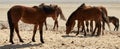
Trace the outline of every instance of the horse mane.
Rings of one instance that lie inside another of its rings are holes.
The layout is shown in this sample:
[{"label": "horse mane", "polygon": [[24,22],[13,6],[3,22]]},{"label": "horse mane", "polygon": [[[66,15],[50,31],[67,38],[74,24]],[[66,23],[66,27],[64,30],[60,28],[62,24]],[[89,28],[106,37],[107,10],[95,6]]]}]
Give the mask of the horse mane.
[{"label": "horse mane", "polygon": [[55,12],[55,7],[47,6],[49,5],[45,5],[42,7],[45,12],[45,13],[49,14],[50,13]]},{"label": "horse mane", "polygon": [[74,17],[75,12],[79,10],[79,9],[84,7],[85,5],[85,3],[84,3],[80,5],[69,17],[66,24],[67,25],[70,23],[71,19],[75,20],[73,19]]},{"label": "horse mane", "polygon": [[83,3],[83,5],[82,3],[80,7],[84,7],[85,5],[85,3]]},{"label": "horse mane", "polygon": [[113,18],[119,20],[117,17],[113,16],[108,16],[110,20],[111,19]]},{"label": "horse mane", "polygon": [[[74,18],[76,11],[79,11],[77,10],[81,9],[85,7],[85,3],[84,3],[80,5],[69,17],[67,21],[66,25],[67,27],[69,23],[70,24],[73,20],[75,23],[75,16]],[[71,20],[72,20],[72,21],[71,22]]]},{"label": "horse mane", "polygon": [[74,20],[75,22],[75,16],[74,18],[75,14],[75,10],[69,17],[66,23],[66,26],[71,25],[70,22],[71,24]]},{"label": "horse mane", "polygon": [[80,5],[74,12],[80,10],[78,9],[82,9],[86,7],[85,3],[84,3]]}]

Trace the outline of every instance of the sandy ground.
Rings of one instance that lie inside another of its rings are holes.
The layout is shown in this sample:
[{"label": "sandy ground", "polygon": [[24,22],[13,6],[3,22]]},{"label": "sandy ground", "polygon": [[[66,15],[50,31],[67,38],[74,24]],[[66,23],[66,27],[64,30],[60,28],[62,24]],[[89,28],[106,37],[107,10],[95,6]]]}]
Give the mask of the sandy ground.
[{"label": "sandy ground", "polygon": [[[74,32],[71,33],[70,36],[66,36],[65,33],[65,27],[63,27],[61,26],[58,31],[55,31],[51,29],[47,30],[47,32],[44,28],[44,39],[45,43],[43,44],[42,44],[39,39],[40,37],[39,38],[39,33],[37,30],[36,38],[35,36],[36,42],[31,42],[32,35],[33,35],[32,31],[33,27],[32,29],[33,26],[29,27],[25,27],[28,28],[32,28],[30,29],[23,29],[19,32],[21,32],[20,34],[22,38],[24,41],[24,43],[20,43],[17,36],[16,37],[16,33],[15,32],[14,40],[15,44],[10,44],[9,41],[9,29],[4,29],[0,30],[0,37],[1,35],[0,42],[0,49],[9,49],[7,48],[13,49],[11,48],[15,49],[13,48],[20,49],[120,49],[120,32],[118,31],[114,31],[108,32],[110,31],[105,31],[105,35],[99,36],[101,37],[97,37],[95,36],[91,37],[89,33],[85,38],[81,32],[78,36],[75,36]],[[52,28],[52,27],[53,26],[49,27]]]},{"label": "sandy ground", "polygon": [[[24,41],[24,43],[20,43],[17,36],[16,37],[16,33],[13,34],[15,34],[14,36],[14,40],[15,44],[10,44],[9,41],[9,30],[7,22],[6,13],[9,8],[14,5],[16,4],[8,4],[10,5],[4,4],[0,4],[0,10],[1,10],[0,12],[2,12],[4,13],[0,15],[0,49],[120,49],[120,31],[110,31],[106,30],[105,33],[105,35],[102,35],[99,37],[92,36],[94,37],[89,36],[92,34],[88,33],[89,34],[85,37],[84,38],[83,33],[81,33],[77,36],[75,36],[76,31],[76,29],[77,31],[76,26],[73,31],[75,31],[70,34],[70,36],[66,36],[65,33],[65,24],[66,22],[62,20],[59,19],[60,22],[59,23],[60,26],[58,30],[52,30],[53,24],[53,20],[50,18],[47,19],[48,26],[49,29],[47,30],[45,30],[45,27],[43,32],[44,38],[45,43],[43,44],[40,42],[39,37],[40,39],[39,35],[39,31],[38,30],[36,35],[35,39],[36,37],[36,42],[31,42],[31,40],[33,33],[32,34],[33,30],[33,25],[27,24],[20,22],[19,25],[20,34],[22,38]],[[119,6],[120,4],[87,4],[90,5],[99,6],[103,5],[108,8],[108,13],[109,15],[113,15],[119,18],[120,18],[120,6]],[[71,13],[79,6],[81,5],[79,4],[57,4],[61,7],[66,18],[68,18]],[[20,4],[23,5],[30,6],[37,5],[35,4],[28,4],[30,5],[24,4]],[[113,30],[114,27],[111,23],[111,29]],[[69,6],[72,5],[74,6]]]}]

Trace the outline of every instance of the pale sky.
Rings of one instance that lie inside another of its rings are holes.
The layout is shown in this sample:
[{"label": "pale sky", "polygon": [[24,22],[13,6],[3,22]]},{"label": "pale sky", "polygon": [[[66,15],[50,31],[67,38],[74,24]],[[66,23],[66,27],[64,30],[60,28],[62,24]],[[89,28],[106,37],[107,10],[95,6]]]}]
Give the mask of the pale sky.
[{"label": "pale sky", "polygon": [[120,3],[120,0],[1,0],[0,3],[41,3],[45,2],[50,3],[73,3],[86,2],[113,2]]}]

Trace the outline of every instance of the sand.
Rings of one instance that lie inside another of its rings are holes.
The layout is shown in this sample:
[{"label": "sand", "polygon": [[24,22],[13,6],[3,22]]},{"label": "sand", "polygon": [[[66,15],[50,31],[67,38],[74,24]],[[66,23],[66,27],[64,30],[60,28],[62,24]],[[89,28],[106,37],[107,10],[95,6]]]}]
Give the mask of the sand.
[{"label": "sand", "polygon": [[[33,30],[33,25],[28,24],[21,22],[19,23],[20,33],[21,36],[24,41],[24,43],[20,43],[18,38],[16,34],[17,33],[13,33],[15,34],[14,36],[14,40],[15,44],[10,44],[9,41],[9,29],[7,21],[7,16],[6,14],[8,9],[13,6],[17,4],[0,4],[0,13],[3,13],[1,14],[0,15],[0,38],[1,36],[0,41],[0,49],[120,49],[120,31],[113,31],[114,27],[111,23],[111,27],[112,31],[109,31],[108,29],[105,30],[105,35],[102,35],[98,37],[94,36],[93,37],[89,36],[91,35],[90,33],[85,37],[84,38],[83,33],[81,33],[77,36],[76,37],[74,32],[70,33],[70,36],[66,36],[65,31],[66,30],[65,25],[66,21],[64,21],[60,19],[57,19],[60,21],[59,24],[60,25],[58,30],[54,30],[52,29],[54,21],[53,22],[52,18],[47,18],[48,27],[49,29],[47,30],[43,29],[44,31],[43,30],[44,39],[45,43],[43,45],[40,41],[39,32],[38,30],[37,33],[35,37],[36,41],[37,42],[31,42],[31,40],[33,33],[32,34]],[[108,15],[112,15],[117,17],[120,18],[120,4],[104,3],[87,3],[88,5],[99,6],[104,6],[106,7],[108,11]],[[81,2],[80,4],[72,4],[68,3],[66,4],[62,4],[54,3],[60,6],[61,7],[64,14],[67,20],[69,16],[78,6],[80,6]],[[38,4],[21,4],[19,5],[31,6],[36,5],[40,5]],[[73,30],[74,31],[76,31],[76,25]],[[107,29],[108,28],[107,26],[106,26]]]}]

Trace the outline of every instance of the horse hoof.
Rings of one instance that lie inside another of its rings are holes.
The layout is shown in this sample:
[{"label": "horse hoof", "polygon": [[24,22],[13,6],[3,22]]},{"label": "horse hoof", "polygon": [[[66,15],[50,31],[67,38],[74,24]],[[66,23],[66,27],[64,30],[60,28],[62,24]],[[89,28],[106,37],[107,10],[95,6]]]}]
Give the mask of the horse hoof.
[{"label": "horse hoof", "polygon": [[11,44],[14,44],[14,42],[10,41]]},{"label": "horse hoof", "polygon": [[86,36],[86,34],[83,35]]},{"label": "horse hoof", "polygon": [[96,37],[97,37],[101,35],[96,35]]},{"label": "horse hoof", "polygon": [[44,43],[43,41],[42,43]]},{"label": "horse hoof", "polygon": [[44,43],[44,41],[41,41],[41,43]]},{"label": "horse hoof", "polygon": [[48,30],[47,28],[46,30]]},{"label": "horse hoof", "polygon": [[34,40],[32,40],[32,42],[37,42]]},{"label": "horse hoof", "polygon": [[23,39],[22,41],[21,39],[20,42],[24,43]]},{"label": "horse hoof", "polygon": [[77,33],[76,36],[78,35]]},{"label": "horse hoof", "polygon": [[95,36],[93,34],[90,36]]}]

